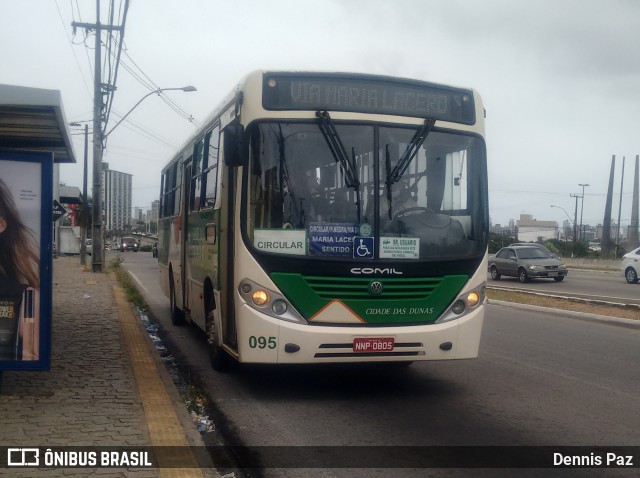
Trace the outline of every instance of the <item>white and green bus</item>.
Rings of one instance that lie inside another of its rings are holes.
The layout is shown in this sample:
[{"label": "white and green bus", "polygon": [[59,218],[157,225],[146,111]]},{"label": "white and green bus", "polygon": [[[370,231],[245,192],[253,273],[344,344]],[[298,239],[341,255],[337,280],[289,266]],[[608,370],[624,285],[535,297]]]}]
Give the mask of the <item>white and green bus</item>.
[{"label": "white and green bus", "polygon": [[235,362],[254,363],[404,362],[477,358],[484,315],[489,217],[483,104],[474,90],[400,78],[360,74],[274,71],[257,71],[247,76],[162,171],[159,235],[160,282],[170,300],[172,322],[192,322],[207,333],[213,367],[220,370]]}]

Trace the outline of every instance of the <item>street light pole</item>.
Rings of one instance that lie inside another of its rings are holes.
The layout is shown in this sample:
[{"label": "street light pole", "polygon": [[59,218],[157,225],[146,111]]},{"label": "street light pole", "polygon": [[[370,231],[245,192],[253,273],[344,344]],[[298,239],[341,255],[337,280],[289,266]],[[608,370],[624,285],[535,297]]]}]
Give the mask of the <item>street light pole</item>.
[{"label": "street light pole", "polygon": [[582,200],[581,205],[580,226],[580,232],[581,240],[585,240],[583,229],[583,215],[584,205],[585,187],[589,187],[589,184],[580,184],[578,185],[582,187]]},{"label": "street light pole", "polygon": [[[102,272],[104,260],[102,204],[102,162],[104,142],[117,126],[121,124],[138,105],[145,99],[154,93],[158,94],[163,91],[174,90],[180,90],[186,92],[198,91],[195,87],[191,86],[176,88],[160,88],[150,92],[140,99],[108,132],[104,133],[101,124],[101,118],[102,114],[101,105],[102,98],[100,94],[95,94],[96,102],[94,105],[94,153],[93,176],[94,181],[93,190],[93,201],[92,220],[93,224],[92,243],[92,254],[93,272]],[[96,38],[96,78],[100,78],[99,68],[100,48],[99,36],[97,33]],[[96,93],[98,90],[99,86],[96,82]]]},{"label": "street light pole", "polygon": [[555,205],[550,205],[550,207],[555,208],[561,209],[565,214],[571,223],[575,222],[571,219],[571,218],[568,213],[563,207]]},{"label": "street light pole", "polygon": [[159,94],[164,91],[179,90],[186,92],[192,92],[198,90],[193,86],[189,85],[184,87],[176,88],[160,88],[152,91],[147,94],[140,99],[108,132],[104,134],[104,139],[106,139],[116,127],[126,119],[132,111],[136,109],[139,104],[148,97],[154,94]]},{"label": "street light pole", "polygon": [[[85,122],[84,129],[84,147],[83,182],[83,187],[82,191],[83,199],[81,213],[81,219],[80,223],[81,231],[80,258],[82,266],[86,264],[86,246],[88,218],[88,208],[87,185],[88,161],[88,124]],[[72,122],[69,126],[81,126],[80,122]]]}]

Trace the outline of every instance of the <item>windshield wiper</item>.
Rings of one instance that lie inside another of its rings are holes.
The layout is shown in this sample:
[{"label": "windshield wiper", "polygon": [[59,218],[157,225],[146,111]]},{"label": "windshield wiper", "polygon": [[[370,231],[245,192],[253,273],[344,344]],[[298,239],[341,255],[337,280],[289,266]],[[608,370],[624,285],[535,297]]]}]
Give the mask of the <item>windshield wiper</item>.
[{"label": "windshield wiper", "polygon": [[339,163],[345,176],[345,180],[348,187],[359,188],[359,182],[355,170],[355,154],[353,151],[353,164],[349,159],[348,155],[331,118],[327,111],[317,111],[316,116],[319,120],[319,126],[322,133],[336,162]]},{"label": "windshield wiper", "polygon": [[398,161],[392,172],[387,171],[387,177],[386,182],[389,189],[395,183],[400,179],[417,153],[429,134],[435,123],[435,119],[426,119],[423,125],[414,135],[401,158]]},{"label": "windshield wiper", "polygon": [[[282,126],[279,124],[279,131],[277,135],[277,139],[279,155],[279,191],[283,198],[283,202],[286,195],[290,195],[289,205],[290,203],[289,214],[285,222],[284,217],[286,213],[283,206],[283,222],[295,223],[297,227],[301,227],[304,223],[304,210],[301,211],[302,207],[302,202],[299,207],[294,193],[294,189],[291,184],[287,162],[285,158],[285,139],[282,130]],[[292,218],[295,215],[298,220],[297,224]],[[283,189],[286,184],[286,191]]]},{"label": "windshield wiper", "polygon": [[319,121],[319,127],[335,160],[340,166],[344,174],[346,187],[354,188],[356,195],[357,217],[357,222],[360,222],[361,213],[360,184],[357,173],[355,149],[352,147],[351,156],[351,160],[349,157],[342,141],[328,112],[326,111],[317,111],[316,116]]}]

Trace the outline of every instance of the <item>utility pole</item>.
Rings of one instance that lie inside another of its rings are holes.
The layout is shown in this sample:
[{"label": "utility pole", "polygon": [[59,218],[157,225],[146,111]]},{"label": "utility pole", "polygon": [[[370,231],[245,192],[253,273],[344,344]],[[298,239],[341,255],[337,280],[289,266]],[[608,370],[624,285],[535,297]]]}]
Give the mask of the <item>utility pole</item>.
[{"label": "utility pole", "polygon": [[577,220],[578,202],[578,198],[581,196],[577,194],[570,194],[570,197],[574,197],[576,199],[575,203],[574,224],[574,229],[573,240],[575,246],[577,234]]},{"label": "utility pole", "polygon": [[585,187],[589,187],[589,184],[580,184],[578,185],[582,187],[582,196],[581,207],[580,228],[580,236],[581,240],[585,240],[585,234],[583,230],[583,217],[584,205]]},{"label": "utility pole", "polygon": [[81,264],[86,265],[86,241],[87,237],[88,213],[87,181],[88,167],[88,124],[85,123],[84,130],[85,140],[84,145],[83,192],[83,208],[81,234]]},{"label": "utility pole", "polygon": [[92,214],[92,272],[103,272],[104,255],[102,219],[102,164],[103,142],[103,86],[108,86],[102,84],[101,61],[101,34],[103,30],[110,31],[123,31],[123,27],[110,25],[101,25],[100,20],[100,0],[96,0],[96,23],[92,24],[75,22],[71,23],[74,28],[80,27],[89,30],[95,30],[94,93],[93,138],[93,178],[92,199],[93,203]]},{"label": "utility pole", "polygon": [[[86,250],[87,228],[89,224],[88,217],[87,181],[88,146],[88,124],[85,123],[84,128],[84,168],[83,181],[82,198],[83,196],[82,206],[80,213],[81,240],[80,247],[80,259],[81,265],[86,265]],[[81,126],[80,122],[71,122],[69,126]]]}]

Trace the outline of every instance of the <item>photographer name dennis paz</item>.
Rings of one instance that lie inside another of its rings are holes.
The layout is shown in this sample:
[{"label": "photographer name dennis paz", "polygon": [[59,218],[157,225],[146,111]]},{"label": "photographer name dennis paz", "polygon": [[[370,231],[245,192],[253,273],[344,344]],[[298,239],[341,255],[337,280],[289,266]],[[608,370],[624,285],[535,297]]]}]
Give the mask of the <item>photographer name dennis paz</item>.
[{"label": "photographer name dennis paz", "polygon": [[630,455],[619,455],[615,453],[607,453],[602,455],[596,454],[592,452],[588,455],[564,455],[560,453],[554,453],[554,466],[596,467],[600,466],[615,467],[634,467],[634,456]]}]

